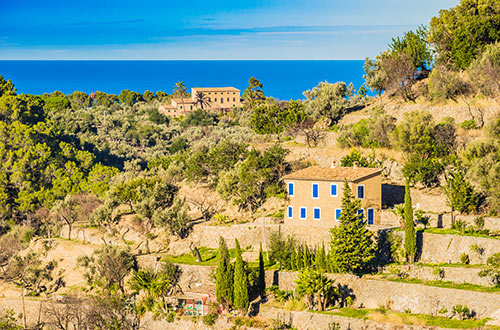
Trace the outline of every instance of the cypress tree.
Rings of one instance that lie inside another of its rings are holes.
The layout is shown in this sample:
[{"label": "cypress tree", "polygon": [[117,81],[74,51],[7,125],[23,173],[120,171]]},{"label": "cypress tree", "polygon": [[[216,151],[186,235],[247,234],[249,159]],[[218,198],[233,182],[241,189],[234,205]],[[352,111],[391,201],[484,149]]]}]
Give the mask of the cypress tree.
[{"label": "cypress tree", "polygon": [[374,243],[372,239],[372,234],[366,227],[366,221],[361,221],[358,214],[361,204],[360,200],[355,198],[346,180],[344,183],[340,222],[339,226],[331,229],[330,252],[329,253],[332,270],[338,272],[351,272],[356,273],[362,271],[365,267],[375,256]]},{"label": "cypress tree", "polygon": [[327,269],[326,256],[324,244],[323,242],[322,245],[321,249],[318,249],[316,253],[315,264],[316,262],[316,269],[320,271],[326,271]]},{"label": "cypress tree", "polygon": [[405,190],[404,215],[405,223],[405,234],[404,247],[407,260],[411,263],[414,263],[417,248],[416,245],[416,239],[415,226],[413,218],[413,210],[409,185],[406,181]]},{"label": "cypress tree", "polygon": [[265,270],[264,259],[262,249],[262,244],[260,244],[259,255],[259,259],[258,280],[258,292],[261,298],[265,296],[266,283],[265,282]]},{"label": "cypress tree", "polygon": [[230,257],[228,249],[225,241],[223,237],[219,237],[218,264],[216,270],[216,293],[217,301],[227,308],[231,305],[232,301],[233,293],[233,278],[232,269],[230,261]]},{"label": "cypress tree", "polygon": [[246,313],[249,305],[248,280],[246,269],[244,262],[242,258],[240,246],[238,241],[236,238],[235,242],[236,248],[236,258],[234,268],[234,308]]},{"label": "cypress tree", "polygon": [[303,259],[303,267],[306,268],[310,267],[310,253],[309,249],[307,245],[306,244],[304,248]]},{"label": "cypress tree", "polygon": [[298,246],[297,250],[296,261],[296,270],[301,270],[303,267],[303,259],[302,246]]},{"label": "cypress tree", "polygon": [[295,246],[293,246],[291,251],[290,262],[291,266],[290,270],[296,270],[296,251]]}]

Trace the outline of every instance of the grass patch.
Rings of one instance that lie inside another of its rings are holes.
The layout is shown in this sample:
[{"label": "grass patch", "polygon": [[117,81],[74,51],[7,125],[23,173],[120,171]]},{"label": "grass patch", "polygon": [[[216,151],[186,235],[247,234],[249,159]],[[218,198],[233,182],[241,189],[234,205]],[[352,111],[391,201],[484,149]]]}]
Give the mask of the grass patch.
[{"label": "grass patch", "polygon": [[474,284],[464,283],[456,283],[448,281],[430,281],[418,279],[413,278],[409,279],[389,278],[388,281],[405,283],[420,284],[437,287],[456,289],[470,291],[493,293],[500,292],[500,287],[488,287]]},{"label": "grass patch", "polygon": [[[216,249],[205,247],[199,247],[198,249],[203,260],[200,263],[198,260],[192,253],[187,253],[177,256],[167,255],[160,260],[172,263],[192,265],[211,266],[216,266],[217,262],[217,254],[218,250]],[[231,258],[235,258],[236,254],[236,250],[234,249],[229,249],[229,253]]]},{"label": "grass patch", "polygon": [[421,314],[415,314],[390,311],[383,309],[363,309],[342,308],[335,310],[322,312],[310,311],[312,312],[330,315],[336,315],[346,317],[362,319],[367,319],[383,323],[389,323],[409,325],[434,326],[438,327],[456,329],[470,329],[479,328],[495,330],[500,329],[500,327],[490,326],[484,326],[489,319],[484,319],[476,320],[472,319],[468,320],[457,320],[444,317]]},{"label": "grass patch", "polygon": [[446,234],[456,235],[463,236],[467,236],[478,237],[494,239],[500,239],[500,237],[496,236],[492,236],[475,232],[462,232],[458,230],[451,229],[445,228],[429,228],[425,229],[418,229],[417,231],[428,233],[445,235]]}]

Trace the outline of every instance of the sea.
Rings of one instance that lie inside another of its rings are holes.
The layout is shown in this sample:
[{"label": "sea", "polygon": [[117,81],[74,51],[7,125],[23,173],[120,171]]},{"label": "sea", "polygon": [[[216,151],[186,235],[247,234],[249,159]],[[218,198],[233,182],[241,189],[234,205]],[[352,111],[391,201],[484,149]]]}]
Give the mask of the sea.
[{"label": "sea", "polygon": [[37,94],[50,93],[57,90],[67,94],[79,91],[88,93],[99,91],[116,94],[125,89],[142,93],[147,90],[155,92],[160,90],[171,94],[176,82],[182,81],[189,87],[220,87],[233,86],[243,91],[248,86],[249,77],[255,77],[264,85],[263,89],[266,96],[271,96],[281,100],[304,99],[303,92],[317,86],[319,82],[326,81],[331,83],[343,81],[348,84],[352,82],[357,90],[363,83],[363,60],[199,60],[131,61],[127,60],[113,61],[59,60],[29,61],[1,60],[0,65],[0,75],[14,83],[18,93]]}]

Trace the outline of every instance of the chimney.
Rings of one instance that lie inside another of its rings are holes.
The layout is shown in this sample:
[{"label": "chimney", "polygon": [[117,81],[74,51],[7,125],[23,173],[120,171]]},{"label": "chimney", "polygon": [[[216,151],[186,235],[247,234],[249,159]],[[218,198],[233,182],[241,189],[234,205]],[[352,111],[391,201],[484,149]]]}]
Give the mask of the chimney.
[{"label": "chimney", "polygon": [[336,167],[336,162],[337,161],[333,160],[332,159],[331,166],[332,169]]}]

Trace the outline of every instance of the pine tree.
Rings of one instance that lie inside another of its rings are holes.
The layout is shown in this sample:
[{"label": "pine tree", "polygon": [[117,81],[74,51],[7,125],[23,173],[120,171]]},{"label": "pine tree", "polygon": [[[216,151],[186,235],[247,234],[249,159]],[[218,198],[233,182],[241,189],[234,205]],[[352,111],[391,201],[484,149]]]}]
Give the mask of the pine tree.
[{"label": "pine tree", "polygon": [[223,237],[219,237],[218,264],[216,270],[216,293],[217,301],[222,304],[227,308],[231,305],[233,296],[233,278],[232,267],[230,261],[230,257],[228,249],[225,241]]},{"label": "pine tree", "polygon": [[245,265],[241,253],[241,249],[238,241],[236,238],[235,242],[236,250],[236,258],[234,268],[234,308],[246,313],[249,305],[248,282],[248,278]]},{"label": "pine tree", "polygon": [[355,198],[346,180],[344,184],[340,221],[339,226],[331,229],[330,253],[329,253],[332,270],[338,272],[351,272],[356,273],[362,271],[365,267],[375,256],[374,245],[372,238],[372,234],[366,227],[366,221],[360,221],[358,212],[360,208],[361,204],[360,200]]},{"label": "pine tree", "polygon": [[265,282],[265,270],[264,259],[262,249],[262,244],[260,244],[259,255],[259,259],[258,280],[258,284],[257,282],[258,288],[258,292],[261,298],[265,296],[266,283]]},{"label": "pine tree", "polygon": [[404,247],[407,260],[411,263],[414,263],[417,248],[416,245],[416,239],[415,226],[413,218],[413,210],[410,192],[409,184],[410,183],[406,182],[405,191],[404,213],[405,225],[405,234]]}]

